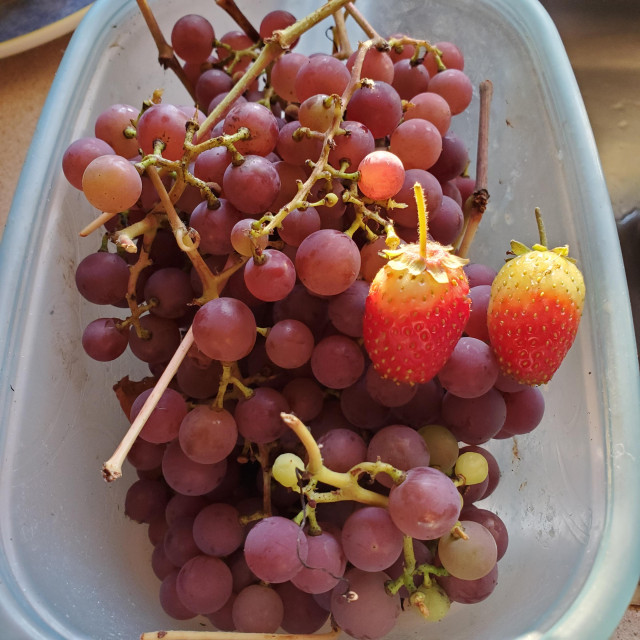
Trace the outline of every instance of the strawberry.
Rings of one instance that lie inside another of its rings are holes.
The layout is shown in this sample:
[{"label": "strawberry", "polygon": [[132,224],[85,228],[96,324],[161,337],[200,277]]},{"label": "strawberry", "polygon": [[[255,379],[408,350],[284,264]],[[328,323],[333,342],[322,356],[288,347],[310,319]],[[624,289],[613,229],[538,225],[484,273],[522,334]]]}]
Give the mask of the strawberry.
[{"label": "strawberry", "polygon": [[[366,300],[363,327],[364,344],[375,370],[383,377],[406,383],[422,383],[432,379],[448,359],[463,331],[470,312],[469,285],[462,266],[468,261],[453,254],[452,249],[426,239],[426,228],[421,215],[420,243],[406,245],[396,250],[385,252],[390,259],[378,272],[373,280]],[[419,211],[424,208],[424,202],[420,203],[422,193],[416,184],[416,196]]]},{"label": "strawberry", "polygon": [[508,260],[498,273],[492,285],[488,310],[488,328],[490,341],[498,360],[502,372],[525,384],[538,385],[548,382],[557,370],[574,341],[583,310],[585,291],[583,276],[573,260],[568,257],[568,246],[548,249],[539,210],[535,210],[542,241],[531,249],[516,241],[511,241],[511,251],[516,257]]}]

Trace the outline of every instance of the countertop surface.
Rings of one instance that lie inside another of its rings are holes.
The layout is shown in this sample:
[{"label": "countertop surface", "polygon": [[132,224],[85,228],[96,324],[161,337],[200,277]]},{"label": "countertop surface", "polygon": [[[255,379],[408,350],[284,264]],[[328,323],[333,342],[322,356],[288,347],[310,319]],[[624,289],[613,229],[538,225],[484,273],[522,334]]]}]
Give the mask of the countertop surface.
[{"label": "countertop surface", "polygon": [[[636,0],[541,0],[555,22],[562,37],[584,99],[596,140],[616,219],[619,223],[633,211],[640,209],[640,172],[637,167],[640,156],[640,14]],[[5,161],[0,177],[0,238],[4,228],[14,192],[39,115],[70,36],[65,35],[37,48],[0,60],[0,138],[3,142]],[[629,640],[640,637],[640,609],[631,605],[611,640]],[[640,604],[637,590],[634,602]]]}]

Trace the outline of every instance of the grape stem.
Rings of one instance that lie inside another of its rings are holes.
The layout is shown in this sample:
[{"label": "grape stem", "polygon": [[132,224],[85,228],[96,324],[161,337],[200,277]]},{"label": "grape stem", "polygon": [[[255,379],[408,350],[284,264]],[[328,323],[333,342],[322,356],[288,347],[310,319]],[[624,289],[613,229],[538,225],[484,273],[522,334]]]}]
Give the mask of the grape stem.
[{"label": "grape stem", "polygon": [[238,369],[235,362],[222,362],[222,369],[223,369],[216,398],[213,405],[218,409],[222,409],[227,388],[231,384],[241,391],[241,392],[245,398],[251,397],[253,394],[253,390],[242,383],[242,382],[234,373],[234,369]]},{"label": "grape stem", "polygon": [[122,467],[129,452],[134,443],[165,390],[166,390],[193,343],[193,337],[192,328],[190,327],[162,374],[120,443],[111,458],[104,463],[102,470],[104,481],[111,482],[122,476]]},{"label": "grape stem", "polygon": [[386,583],[385,587],[387,592],[394,596],[400,589],[404,585],[410,594],[417,590],[414,581],[414,575],[416,571],[416,563],[413,545],[413,538],[405,535],[403,539],[403,546],[404,566],[403,573],[397,578]]},{"label": "grape stem", "polygon": [[339,59],[346,59],[353,53],[346,29],[345,16],[342,10],[334,12],[334,16],[335,26],[333,30],[334,38],[334,55]]},{"label": "grape stem", "polygon": [[[367,473],[373,476],[381,472],[387,473],[397,483],[404,479],[404,473],[386,463],[378,462],[364,462],[354,467],[347,472],[336,472],[327,468],[323,463],[319,447],[308,428],[293,414],[281,413],[282,420],[291,428],[301,441],[308,455],[308,462],[306,470],[311,478],[311,490],[301,490],[310,501],[319,503],[352,500],[366,504],[377,506],[386,507],[388,503],[388,497],[360,486],[358,480],[362,474]],[[317,483],[323,483],[336,487],[337,491],[331,491],[317,492],[313,490]]]},{"label": "grape stem", "polygon": [[118,214],[118,212],[103,212],[79,232],[79,237],[86,237],[106,223]]},{"label": "grape stem", "polygon": [[175,631],[173,630],[146,632],[140,635],[140,640],[333,640],[337,638],[340,633],[340,628],[335,628],[329,632],[318,634],[289,634],[246,632],[194,631]]},{"label": "grape stem", "polygon": [[351,15],[356,22],[370,39],[379,41],[383,39],[370,24],[359,10],[354,5],[352,2],[348,2],[345,6],[345,10]]},{"label": "grape stem", "polygon": [[323,149],[320,157],[315,164],[310,176],[298,189],[298,193],[291,202],[286,205],[273,217],[269,223],[256,233],[256,235],[268,235],[279,226],[289,213],[300,206],[301,202],[305,201],[315,183],[322,175],[328,162],[329,153],[331,149],[333,139],[340,128],[346,107],[352,95],[358,87],[364,58],[368,49],[375,45],[377,41],[369,40],[359,44],[358,51],[352,68],[350,80],[341,97],[336,100],[336,107],[332,123],[325,133],[323,140]]},{"label": "grape stem", "polygon": [[149,6],[147,0],[136,0],[141,13],[145,21],[158,50],[158,61],[165,69],[170,68],[176,75],[189,93],[193,100],[196,100],[194,86],[186,75],[180,63],[176,57],[170,44],[166,41],[152,11]]},{"label": "grape stem", "polygon": [[465,227],[457,253],[458,256],[465,258],[467,254],[488,203],[489,195],[487,188],[489,133],[490,107],[493,91],[493,86],[490,80],[484,80],[480,85],[479,129],[478,136],[476,183],[474,192],[467,200],[464,205],[465,215]]},{"label": "grape stem", "polygon": [[210,299],[218,297],[218,279],[214,276],[202,257],[194,246],[190,236],[188,230],[178,215],[166,189],[160,177],[158,170],[154,165],[147,168],[147,173],[153,185],[156,190],[166,213],[175,237],[179,244],[181,243],[185,245],[186,253],[198,275],[202,283],[204,292],[203,297]]},{"label": "grape stem", "polygon": [[236,4],[234,0],[215,0],[217,5],[229,14],[229,15],[252,41],[257,42],[260,40],[260,35]]},{"label": "grape stem", "polygon": [[254,62],[247,70],[240,79],[231,89],[225,97],[207,117],[200,127],[200,131],[204,133],[209,130],[235,101],[260,75],[267,67],[285,51],[304,33],[316,24],[320,22],[343,6],[349,0],[330,0],[310,14],[284,29],[276,31],[271,38],[266,39],[264,48]]}]

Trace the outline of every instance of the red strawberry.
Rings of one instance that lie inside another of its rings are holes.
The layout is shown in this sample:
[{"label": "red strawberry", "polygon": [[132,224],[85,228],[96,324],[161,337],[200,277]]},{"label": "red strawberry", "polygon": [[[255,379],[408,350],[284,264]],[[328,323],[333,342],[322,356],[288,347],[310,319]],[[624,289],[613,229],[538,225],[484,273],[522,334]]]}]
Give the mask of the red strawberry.
[{"label": "red strawberry", "polygon": [[501,268],[492,285],[488,310],[488,326],[490,341],[498,359],[501,370],[522,383],[536,385],[547,383],[559,367],[574,341],[582,313],[585,294],[584,280],[580,271],[568,256],[568,246],[547,250],[542,222],[536,209],[542,243],[529,248],[515,241],[511,242],[512,252],[517,256],[510,260]]},{"label": "red strawberry", "polygon": [[383,377],[406,383],[422,383],[432,379],[448,359],[463,331],[470,312],[469,285],[462,266],[468,261],[451,253],[451,248],[426,240],[426,228],[421,228],[421,243],[408,245],[387,253],[391,260],[381,268],[372,282],[365,306],[363,329],[364,344],[376,371]]}]

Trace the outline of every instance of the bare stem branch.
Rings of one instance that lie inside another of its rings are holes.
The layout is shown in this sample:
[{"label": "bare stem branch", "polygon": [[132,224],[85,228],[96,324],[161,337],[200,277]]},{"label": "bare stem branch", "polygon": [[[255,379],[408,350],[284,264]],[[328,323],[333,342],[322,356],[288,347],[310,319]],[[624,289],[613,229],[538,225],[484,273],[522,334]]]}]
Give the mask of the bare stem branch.
[{"label": "bare stem branch", "polygon": [[258,42],[260,39],[260,35],[258,32],[236,4],[234,0],[215,0],[217,5],[227,12],[229,15],[244,32],[253,42]]},{"label": "bare stem branch", "polygon": [[492,81],[486,80],[480,84],[480,101],[476,180],[474,193],[470,197],[465,204],[466,227],[457,254],[461,257],[466,257],[471,244],[488,203],[489,195],[487,188],[489,134],[490,108],[493,90]]},{"label": "bare stem branch", "polygon": [[185,73],[180,63],[176,57],[171,46],[164,37],[152,11],[148,4],[147,0],[136,0],[139,8],[158,50],[158,62],[165,68],[170,68],[176,75],[195,102],[195,90],[191,82]]},{"label": "bare stem branch", "polygon": [[130,450],[152,412],[155,408],[162,395],[170,383],[193,343],[193,334],[190,327],[185,336],[147,399],[111,458],[104,463],[102,471],[103,477],[107,482],[111,482],[121,477],[123,464]]}]

